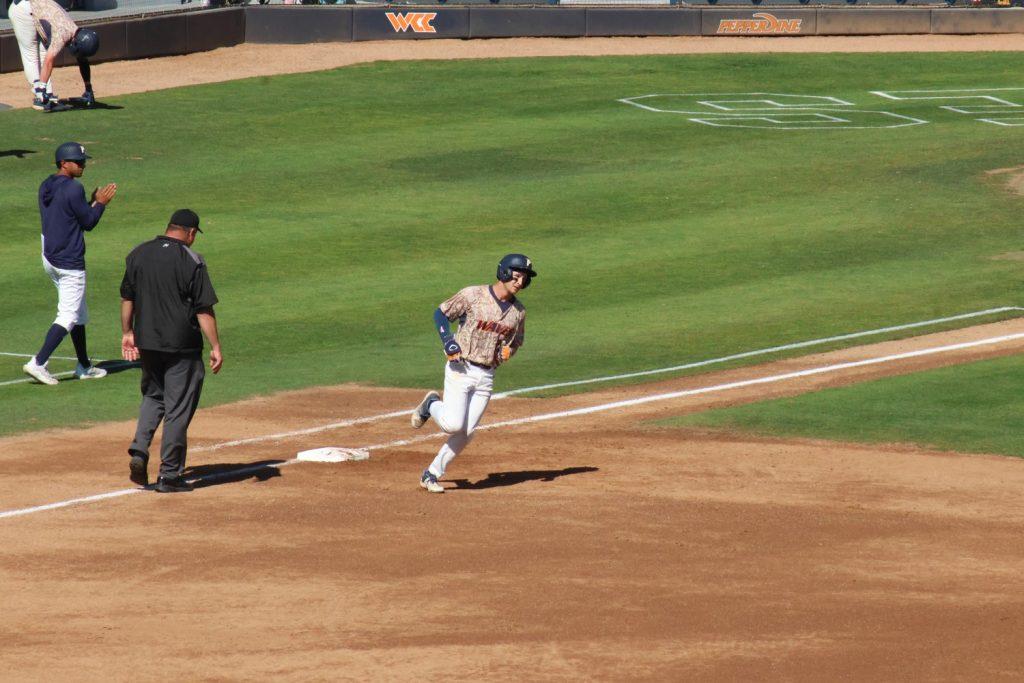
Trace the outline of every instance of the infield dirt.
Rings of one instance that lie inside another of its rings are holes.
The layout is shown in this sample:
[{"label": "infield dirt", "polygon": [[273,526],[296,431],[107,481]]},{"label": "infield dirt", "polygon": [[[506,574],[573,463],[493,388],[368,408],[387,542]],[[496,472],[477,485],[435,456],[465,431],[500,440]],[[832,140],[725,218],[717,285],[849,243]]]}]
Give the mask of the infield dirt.
[{"label": "infield dirt", "polygon": [[[381,678],[522,679],[1014,679],[1024,666],[1017,640],[1024,621],[1024,553],[1020,541],[1024,463],[1014,458],[931,452],[904,445],[881,447],[649,427],[651,419],[1021,352],[1024,340],[568,418],[483,431],[450,469],[444,496],[424,493],[416,481],[440,440],[375,449],[369,462],[269,467],[178,495],[142,494],[0,520],[0,574],[3,578],[0,666],[25,680],[170,678],[323,680]],[[191,475],[201,476],[255,463],[285,462],[303,447],[386,444],[415,435],[405,416],[308,435],[219,448],[220,443],[412,408],[422,391],[344,386],[274,395],[199,411],[192,433]],[[125,449],[131,422],[0,440],[0,499],[5,510],[129,487]],[[492,404],[486,423],[1022,332],[1024,321],[1012,321],[719,372],[551,399],[506,399]]]},{"label": "infield dirt", "polygon": [[[909,445],[871,446],[650,427],[659,418],[1020,352],[1020,341],[545,422],[483,431],[451,468],[444,496],[424,493],[416,481],[441,439],[377,449],[366,462],[267,467],[180,495],[141,494],[0,520],[0,668],[23,680],[260,680],[436,679],[883,680],[929,679],[1018,680],[1024,664],[1018,637],[1024,628],[1023,465],[1020,459],[927,451]],[[836,39],[788,38],[466,41],[300,46],[243,46],[198,55],[96,66],[95,79],[102,96],[266,74],[322,69],[378,59],[739,51],[1021,50],[1022,36],[892,37]],[[414,435],[405,416],[304,436],[217,447],[225,441],[293,431],[413,407],[423,391],[342,386],[273,395],[200,410],[191,433],[190,474],[202,477],[260,463],[279,463],[303,448],[391,443]],[[134,425],[126,422],[0,439],[0,512],[127,488],[126,446]],[[488,423],[1024,331],[1024,321],[1014,321],[725,371],[551,399],[496,400],[484,419]],[[0,75],[0,100],[24,106],[22,74]],[[59,92],[77,88],[75,70],[57,73]]]}]

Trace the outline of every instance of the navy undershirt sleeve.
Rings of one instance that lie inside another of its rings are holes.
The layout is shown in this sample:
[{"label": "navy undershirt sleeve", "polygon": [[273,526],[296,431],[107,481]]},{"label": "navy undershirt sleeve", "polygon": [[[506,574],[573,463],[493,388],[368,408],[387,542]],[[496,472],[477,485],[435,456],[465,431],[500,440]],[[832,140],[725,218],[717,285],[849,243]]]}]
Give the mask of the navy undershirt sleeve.
[{"label": "navy undershirt sleeve", "polygon": [[442,312],[440,308],[437,308],[434,313],[434,318],[435,326],[443,343],[452,337],[452,334],[449,321],[446,315]]}]

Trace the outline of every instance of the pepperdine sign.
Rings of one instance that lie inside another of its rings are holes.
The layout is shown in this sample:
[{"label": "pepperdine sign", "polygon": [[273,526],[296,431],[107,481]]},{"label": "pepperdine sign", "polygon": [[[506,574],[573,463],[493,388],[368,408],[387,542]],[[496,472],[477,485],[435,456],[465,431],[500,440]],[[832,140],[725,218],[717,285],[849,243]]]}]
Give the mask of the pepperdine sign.
[{"label": "pepperdine sign", "polygon": [[765,12],[758,12],[748,19],[721,19],[716,34],[770,35],[787,34],[800,34],[803,18],[780,19],[772,14]]}]

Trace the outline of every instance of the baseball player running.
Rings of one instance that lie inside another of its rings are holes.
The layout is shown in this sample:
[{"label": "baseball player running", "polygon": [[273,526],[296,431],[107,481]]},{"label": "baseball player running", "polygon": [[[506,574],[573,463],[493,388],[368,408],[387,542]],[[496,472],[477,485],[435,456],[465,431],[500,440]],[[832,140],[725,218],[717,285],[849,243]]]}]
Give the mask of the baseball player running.
[{"label": "baseball player running", "polygon": [[75,56],[86,88],[81,100],[87,107],[96,104],[91,82],[91,68],[88,58],[95,54],[99,46],[98,34],[90,28],[79,28],[64,9],[53,0],[13,0],[9,14],[20,51],[23,68],[26,78],[33,87],[33,107],[47,112],[70,108],[60,104],[54,92],[51,77],[57,56],[66,45]]},{"label": "baseball player running", "polygon": [[51,355],[70,331],[78,361],[74,375],[80,379],[102,378],[107,372],[91,364],[87,351],[85,327],[87,323],[85,253],[84,232],[91,230],[97,225],[107,205],[116,194],[117,186],[112,183],[94,191],[91,203],[86,200],[84,189],[77,179],[83,175],[88,156],[83,146],[75,142],[67,142],[56,148],[55,159],[58,171],[44,180],[39,189],[39,205],[42,224],[42,260],[44,268],[58,290],[58,314],[47,333],[41,349],[22,369],[42,384],[55,385],[59,382],[45,367]]},{"label": "baseball player running", "polygon": [[[466,287],[441,304],[433,315],[446,358],[443,401],[437,391],[429,391],[413,412],[411,422],[413,428],[420,428],[431,416],[443,431],[450,435],[420,479],[420,486],[432,493],[443,493],[444,489],[438,481],[445,473],[450,463],[469,443],[491,397],[495,367],[510,359],[525,342],[525,309],[516,296],[536,275],[531,260],[522,254],[508,254],[502,258],[497,267],[497,281],[492,284]],[[458,331],[452,334],[450,322],[458,320]]]}]

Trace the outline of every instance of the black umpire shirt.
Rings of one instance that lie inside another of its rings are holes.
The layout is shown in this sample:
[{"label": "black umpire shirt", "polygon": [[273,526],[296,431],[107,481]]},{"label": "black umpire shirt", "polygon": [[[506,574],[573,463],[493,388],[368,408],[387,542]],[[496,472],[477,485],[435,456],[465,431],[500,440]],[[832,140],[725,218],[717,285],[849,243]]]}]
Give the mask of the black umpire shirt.
[{"label": "black umpire shirt", "polygon": [[196,315],[197,311],[215,305],[218,301],[202,257],[180,240],[161,235],[136,247],[126,258],[126,268],[120,289],[121,297],[134,302],[134,317],[133,328],[136,347],[140,349],[176,353],[202,352],[203,339]]}]

